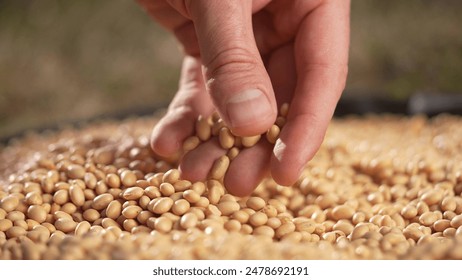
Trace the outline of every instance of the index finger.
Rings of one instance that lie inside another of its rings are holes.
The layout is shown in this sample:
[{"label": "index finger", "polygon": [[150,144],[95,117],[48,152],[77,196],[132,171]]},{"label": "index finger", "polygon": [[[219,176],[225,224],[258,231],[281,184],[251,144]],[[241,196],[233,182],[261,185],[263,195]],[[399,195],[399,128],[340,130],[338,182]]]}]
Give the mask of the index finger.
[{"label": "index finger", "polygon": [[273,178],[281,185],[291,185],[297,180],[304,166],[314,155],[323,141],[325,133],[346,82],[349,44],[349,1],[323,1],[320,5],[308,14],[302,22],[296,35],[294,50],[296,59],[297,83],[286,124],[281,132],[280,137],[275,146],[271,162],[271,171]]}]

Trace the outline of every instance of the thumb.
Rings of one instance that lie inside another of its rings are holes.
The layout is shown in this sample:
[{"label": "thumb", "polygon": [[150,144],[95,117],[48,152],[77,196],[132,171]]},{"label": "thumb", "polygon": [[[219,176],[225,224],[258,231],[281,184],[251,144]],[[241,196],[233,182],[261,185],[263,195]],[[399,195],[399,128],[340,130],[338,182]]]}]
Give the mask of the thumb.
[{"label": "thumb", "polygon": [[270,79],[264,66],[255,42],[252,26],[252,1],[238,0],[214,1],[200,0],[190,2],[189,10],[190,16],[195,26],[207,88],[218,111],[225,122],[236,135],[245,136],[260,134],[266,131],[274,123],[277,113],[277,107]]}]

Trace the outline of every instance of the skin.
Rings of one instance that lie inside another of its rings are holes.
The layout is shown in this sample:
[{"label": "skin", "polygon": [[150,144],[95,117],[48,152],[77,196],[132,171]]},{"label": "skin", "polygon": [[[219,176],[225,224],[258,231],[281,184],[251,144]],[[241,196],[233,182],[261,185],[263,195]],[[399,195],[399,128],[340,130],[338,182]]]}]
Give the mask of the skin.
[{"label": "skin", "polygon": [[[346,0],[253,0],[232,0],[218,1],[196,0],[137,0],[153,18],[176,36],[185,54],[178,90],[168,109],[167,113],[153,129],[151,143],[153,150],[161,156],[172,157],[180,152],[182,143],[186,138],[194,133],[194,123],[199,115],[208,116],[216,110],[235,135],[250,136],[266,132],[277,118],[277,109],[284,101],[291,104],[286,123],[274,147],[261,140],[256,146],[244,150],[232,161],[224,181],[229,192],[239,196],[249,195],[268,172],[279,185],[291,185],[298,179],[305,164],[313,157],[323,140],[325,133],[345,84],[347,73],[349,38],[349,21],[350,3]],[[214,160],[225,153],[213,139],[186,154],[181,160],[180,167],[183,178],[195,181],[205,179]]]}]

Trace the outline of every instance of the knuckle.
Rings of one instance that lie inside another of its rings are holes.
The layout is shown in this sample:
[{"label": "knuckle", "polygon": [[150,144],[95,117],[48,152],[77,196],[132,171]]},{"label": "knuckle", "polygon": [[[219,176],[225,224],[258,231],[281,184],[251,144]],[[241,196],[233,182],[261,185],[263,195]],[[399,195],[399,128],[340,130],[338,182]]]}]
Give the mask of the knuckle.
[{"label": "knuckle", "polygon": [[232,73],[248,73],[253,71],[259,66],[260,62],[258,58],[254,56],[251,51],[239,46],[232,46],[224,49],[218,53],[208,61],[204,63],[205,73],[207,80],[213,79],[218,76],[225,75]]}]

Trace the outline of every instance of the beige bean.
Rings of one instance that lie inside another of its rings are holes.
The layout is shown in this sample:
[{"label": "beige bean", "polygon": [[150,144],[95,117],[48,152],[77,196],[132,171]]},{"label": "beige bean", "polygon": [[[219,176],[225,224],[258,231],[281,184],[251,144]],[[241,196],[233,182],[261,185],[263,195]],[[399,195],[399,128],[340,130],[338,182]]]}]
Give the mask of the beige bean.
[{"label": "beige bean", "polygon": [[160,217],[155,219],[154,228],[156,230],[160,232],[165,233],[169,232],[172,230],[173,224],[172,220],[169,219],[165,217]]},{"label": "beige bean", "polygon": [[18,220],[25,220],[25,214],[22,212],[17,210],[9,212],[6,216],[6,219],[8,219],[14,222]]},{"label": "beige bean", "polygon": [[224,193],[224,188],[220,182],[216,180],[211,179],[206,181],[206,183],[208,191],[207,196],[208,199],[211,204],[216,204],[219,202],[221,195],[225,194]]},{"label": "beige bean", "polygon": [[151,200],[148,196],[144,195],[143,196],[139,198],[138,203],[139,206],[144,209],[147,209],[149,204]]},{"label": "beige bean", "polygon": [[457,228],[450,228],[452,227],[445,229],[443,232],[443,236],[446,237],[451,237],[455,236],[457,230],[455,229]]},{"label": "beige bean", "polygon": [[41,205],[43,202],[42,196],[41,196],[39,191],[34,191],[26,194],[25,198],[25,202],[29,205]]},{"label": "beige bean", "polygon": [[196,226],[198,220],[196,215],[192,213],[187,213],[181,217],[180,222],[181,227],[185,229],[191,228]]},{"label": "beige bean", "polygon": [[347,205],[339,205],[335,207],[334,207],[332,211],[333,218],[336,220],[345,219],[349,219],[353,216],[355,212],[353,208],[351,206]]},{"label": "beige bean", "polygon": [[86,172],[84,167],[80,165],[76,164],[72,164],[67,167],[67,176],[72,179],[83,179],[85,175]]},{"label": "beige bean", "polygon": [[140,224],[145,225],[148,219],[154,216],[155,215],[151,212],[146,210],[142,210],[136,217],[136,219]]},{"label": "beige bean", "polygon": [[108,187],[113,188],[120,188],[121,184],[121,180],[119,176],[118,175],[113,173],[110,173],[106,175],[105,182]]},{"label": "beige bean", "polygon": [[122,204],[117,200],[112,200],[108,205],[106,209],[106,215],[107,217],[115,220],[116,219],[121,215],[122,209]]},{"label": "beige bean", "polygon": [[455,216],[452,218],[450,223],[451,227],[456,228],[456,229],[460,227],[461,225],[462,227],[462,214]]},{"label": "beige bean", "polygon": [[234,136],[229,129],[230,128],[224,127],[222,127],[219,131],[219,136],[218,134],[219,142],[222,148],[227,150],[230,149],[234,146],[234,142],[235,142]]},{"label": "beige bean", "polygon": [[173,185],[167,182],[163,182],[159,187],[160,193],[164,196],[170,196],[174,194],[175,193],[175,189]]},{"label": "beige bean", "polygon": [[13,226],[6,230],[6,236],[9,238],[13,238],[22,236],[26,235],[27,231],[23,227],[17,226]]},{"label": "beige bean", "polygon": [[214,136],[218,136],[219,134],[220,129],[225,126],[224,122],[221,118],[217,118],[219,119],[213,120],[212,125],[212,135]]},{"label": "beige bean", "polygon": [[110,202],[114,200],[114,198],[111,194],[105,193],[104,193],[95,197],[91,205],[94,209],[99,210],[101,210],[105,208],[109,205]]},{"label": "beige bean", "polygon": [[445,211],[443,214],[443,218],[448,219],[450,220],[456,216],[458,215],[455,212],[451,211]]},{"label": "beige bean", "polygon": [[162,195],[158,187],[154,186],[148,186],[148,187],[144,189],[144,194],[150,198],[151,199],[153,199],[161,196]]},{"label": "beige bean", "polygon": [[257,135],[253,136],[249,136],[240,138],[242,139],[242,145],[247,148],[251,147],[257,144],[260,139],[261,139],[261,135]]},{"label": "beige bean", "polygon": [[269,143],[274,144],[275,144],[277,139],[278,139],[280,133],[280,129],[279,126],[275,125],[272,125],[270,129],[266,132],[266,138]]},{"label": "beige bean", "polygon": [[442,200],[443,196],[441,192],[442,191],[435,190],[431,190],[426,192],[421,196],[422,202],[423,200],[426,204],[430,206],[431,205],[437,204]]},{"label": "beige bean", "polygon": [[211,204],[207,206],[204,212],[207,218],[209,218],[211,216],[216,216],[218,217],[222,215],[221,211],[219,210],[217,206]]},{"label": "beige bean", "polygon": [[[108,229],[110,227],[116,227],[120,228],[121,227],[118,222],[113,219],[109,218],[106,217],[101,220],[101,224],[103,228]],[[124,218],[126,217],[121,216]]]},{"label": "beige bean", "polygon": [[245,235],[253,234],[252,233],[253,231],[253,227],[247,224],[242,224],[240,232],[241,233]]},{"label": "beige bean", "polygon": [[179,180],[180,180],[180,173],[178,169],[171,169],[164,173],[162,180],[167,183],[174,184]]},{"label": "beige bean", "polygon": [[31,219],[26,219],[27,229],[28,230],[32,230],[35,226],[41,224],[35,220]]},{"label": "beige bean", "polygon": [[416,241],[416,242],[424,235],[418,228],[414,227],[406,227],[403,231],[403,235],[408,239],[410,238]]},{"label": "beige bean", "polygon": [[433,229],[438,232],[442,232],[447,228],[451,226],[450,224],[450,220],[446,219],[440,219],[442,220],[438,220],[433,223]]},{"label": "beige bean", "polygon": [[266,204],[265,200],[259,197],[250,197],[246,202],[246,206],[256,211],[258,211],[264,208]]},{"label": "beige bean", "polygon": [[77,236],[83,235],[84,234],[88,232],[89,232],[91,225],[88,221],[83,221],[79,223],[78,223],[76,227],[75,228],[74,234]]},{"label": "beige bean", "polygon": [[457,205],[456,200],[453,198],[455,197],[446,197],[442,199],[441,204],[441,210],[444,211],[453,211],[456,209]]},{"label": "beige bean", "polygon": [[356,225],[350,234],[349,237],[351,240],[355,240],[363,237],[366,233],[370,231],[370,229],[368,225],[364,223],[359,223],[361,224]]},{"label": "beige bean", "polygon": [[190,203],[185,199],[179,199],[175,201],[171,209],[174,214],[180,216],[187,212],[190,208]]},{"label": "beige bean", "polygon": [[416,206],[417,208],[418,215],[422,215],[422,214],[430,211],[429,206],[423,201],[419,201]]},{"label": "beige bean", "polygon": [[132,219],[125,219],[123,222],[123,229],[129,232],[131,232],[133,228],[137,227],[138,226],[138,222],[136,220]]},{"label": "beige bean", "polygon": [[294,223],[290,222],[288,222],[283,224],[278,228],[276,230],[275,235],[277,238],[281,238],[285,235],[295,231],[296,227],[295,227]]},{"label": "beige bean", "polygon": [[183,198],[187,200],[187,201],[191,203],[195,203],[198,202],[201,197],[200,196],[198,193],[191,189],[183,192]]},{"label": "beige bean", "polygon": [[169,211],[173,205],[174,201],[171,198],[167,197],[162,197],[155,203],[153,207],[152,212],[157,214],[161,214],[165,213]]},{"label": "beige bean", "polygon": [[341,231],[346,235],[348,235],[353,231],[354,227],[352,224],[345,220],[339,220],[338,222],[333,225],[332,229]]},{"label": "beige bean", "polygon": [[28,225],[26,221],[24,220],[17,220],[13,221],[13,226],[18,226],[24,228],[26,230],[28,230]]},{"label": "beige bean", "polygon": [[459,237],[462,236],[462,226],[460,227],[458,227],[455,233],[455,236]]},{"label": "beige bean", "polygon": [[72,219],[72,216],[68,213],[63,211],[57,210],[59,211],[55,211],[54,210],[53,215],[55,219],[56,220],[60,218],[71,219]]},{"label": "beige bean", "polygon": [[85,198],[83,190],[79,186],[75,185],[71,185],[69,189],[69,194],[71,202],[75,205],[79,207],[83,205],[85,201]]},{"label": "beige bean", "polygon": [[211,136],[212,131],[211,130],[211,126],[206,118],[201,115],[200,115],[197,120],[195,124],[195,129],[197,137],[202,141],[207,141]]},{"label": "beige bean", "polygon": [[219,180],[223,179],[228,169],[230,162],[229,158],[225,155],[223,155],[218,158],[213,164],[208,176],[210,180],[211,179]]},{"label": "beige bean", "polygon": [[193,183],[190,189],[194,191],[200,195],[204,194],[204,193],[207,188],[205,183],[200,181],[198,182]]},{"label": "beige bean", "polygon": [[266,236],[272,238],[274,237],[275,233],[274,229],[266,225],[262,225],[254,228],[252,233],[255,235]]},{"label": "beige bean", "polygon": [[68,202],[69,200],[69,194],[67,189],[61,189],[57,191],[56,191],[54,195],[53,196],[53,202],[54,202],[59,205],[62,205]]},{"label": "beige bean", "polygon": [[66,203],[60,207],[60,210],[69,214],[72,214],[76,212],[77,210],[77,206],[70,202],[68,202]]},{"label": "beige bean", "polygon": [[228,150],[227,154],[226,154],[230,161],[231,161],[237,157],[240,152],[239,148],[235,147],[232,147],[232,148]]},{"label": "beige bean", "polygon": [[28,218],[32,219],[38,222],[38,223],[42,223],[46,220],[47,216],[47,212],[46,211],[42,206],[38,205],[32,205],[28,207],[27,214]]},{"label": "beige bean", "polygon": [[137,178],[135,174],[135,173],[130,170],[124,170],[120,175],[121,182],[123,186],[128,187],[132,187],[136,184]]},{"label": "beige bean", "polygon": [[93,222],[100,218],[100,213],[96,210],[91,208],[86,210],[83,213],[83,218],[88,221],[91,222]]},{"label": "beige bean", "polygon": [[130,187],[126,189],[125,189],[122,194],[122,197],[127,200],[136,200],[140,198],[144,195],[144,189],[143,189],[139,187]]},{"label": "beige bean", "polygon": [[250,214],[243,210],[239,210],[235,212],[230,216],[234,219],[238,221],[242,224],[245,224],[249,220]]},{"label": "beige bean", "polygon": [[366,220],[366,216],[365,213],[361,212],[356,212],[352,217],[352,221],[354,225],[356,225],[360,223],[365,221]]},{"label": "beige bean", "polygon": [[176,193],[177,192],[182,192],[187,190],[191,188],[192,184],[190,181],[186,180],[179,180],[173,184]]},{"label": "beige bean", "polygon": [[260,212],[257,212],[249,216],[249,222],[252,226],[256,227],[264,225],[268,221],[268,217],[264,213]]},{"label": "beige bean", "polygon": [[206,208],[210,203],[210,202],[207,197],[200,197],[199,202],[198,200],[195,204],[194,202],[194,206],[199,207],[201,207]]},{"label": "beige bean", "polygon": [[222,214],[223,215],[228,216],[237,211],[241,208],[240,207],[238,203],[234,201],[222,201],[224,202],[220,202],[217,206],[220,211]]},{"label": "beige bean", "polygon": [[13,222],[11,220],[7,219],[1,219],[0,222],[0,232],[6,232],[9,228],[13,227]]},{"label": "beige bean", "polygon": [[37,243],[42,243],[46,242],[49,238],[50,237],[50,233],[47,228],[41,225],[36,225],[32,230],[27,232],[26,235],[28,238]]},{"label": "beige bean", "polygon": [[411,219],[417,216],[418,213],[417,208],[411,205],[406,205],[401,211],[401,215],[406,219]]},{"label": "beige bean", "polygon": [[11,195],[9,195],[0,200],[0,208],[4,209],[6,212],[10,212],[14,210],[18,207],[19,203],[19,199],[15,196]]},{"label": "beige bean", "polygon": [[59,218],[59,219],[55,221],[55,223],[56,229],[65,233],[69,233],[75,230],[77,223],[72,220],[64,218]]},{"label": "beige bean", "polygon": [[193,150],[200,144],[201,140],[196,136],[189,136],[188,139],[187,137],[183,143],[183,151],[186,152]]},{"label": "beige bean", "polygon": [[238,220],[232,219],[225,222],[224,227],[227,230],[231,232],[239,232],[241,228],[242,225],[241,224]]},{"label": "beige bean", "polygon": [[276,199],[269,199],[267,203],[272,206],[275,207],[278,213],[282,213],[286,212],[287,209],[285,205],[280,201]]},{"label": "beige bean", "polygon": [[431,212],[426,212],[421,215],[420,215],[419,219],[420,223],[426,226],[429,226],[433,224],[437,219],[437,217],[435,213]]},{"label": "beige bean", "polygon": [[130,219],[135,219],[142,210],[142,208],[136,205],[130,205],[122,210],[122,214],[125,218]]}]

